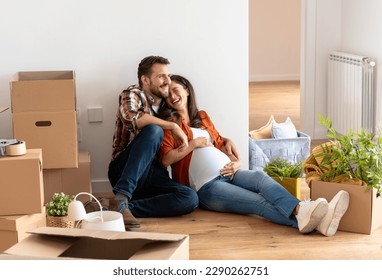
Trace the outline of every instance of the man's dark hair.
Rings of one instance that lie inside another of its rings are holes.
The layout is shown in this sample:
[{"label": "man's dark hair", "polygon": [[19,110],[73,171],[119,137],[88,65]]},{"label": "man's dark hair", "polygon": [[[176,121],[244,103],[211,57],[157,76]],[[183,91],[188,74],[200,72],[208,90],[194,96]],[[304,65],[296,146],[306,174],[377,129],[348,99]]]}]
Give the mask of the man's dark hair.
[{"label": "man's dark hair", "polygon": [[152,66],[157,63],[166,65],[170,64],[169,60],[163,57],[159,56],[149,56],[144,58],[143,58],[140,63],[138,69],[138,76],[139,86],[142,87],[141,77],[144,75],[146,76],[150,76],[152,72]]}]

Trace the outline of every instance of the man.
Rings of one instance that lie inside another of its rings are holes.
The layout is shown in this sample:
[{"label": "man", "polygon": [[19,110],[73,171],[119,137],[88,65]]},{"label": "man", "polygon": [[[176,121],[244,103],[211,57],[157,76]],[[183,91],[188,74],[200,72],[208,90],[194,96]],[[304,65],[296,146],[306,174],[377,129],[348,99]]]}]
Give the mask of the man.
[{"label": "man", "polygon": [[198,205],[198,199],[196,194],[193,190],[174,181],[170,178],[168,172],[156,159],[164,133],[162,129],[170,129],[182,144],[182,148],[187,147],[188,143],[186,136],[177,124],[160,119],[155,116],[163,98],[168,97],[170,79],[167,59],[159,56],[149,56],[141,60],[138,69],[138,75],[139,85],[131,85],[119,95],[119,106],[116,118],[115,131],[113,138],[113,146],[112,159],[109,165],[108,176],[114,192],[116,203],[110,204],[109,209],[122,212],[126,228],[137,228],[141,224],[135,217],[164,217],[182,215],[192,212]]}]

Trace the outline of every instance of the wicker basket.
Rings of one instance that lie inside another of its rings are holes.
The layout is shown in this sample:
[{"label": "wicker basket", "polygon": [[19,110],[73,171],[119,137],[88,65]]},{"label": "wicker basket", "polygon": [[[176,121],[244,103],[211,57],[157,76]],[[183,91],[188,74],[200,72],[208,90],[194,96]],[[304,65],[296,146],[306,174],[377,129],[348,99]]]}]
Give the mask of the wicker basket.
[{"label": "wicker basket", "polygon": [[297,163],[309,157],[310,153],[310,146],[311,140],[310,136],[300,131],[297,131],[297,137],[293,138],[277,138],[257,139],[253,139],[249,136],[249,170],[263,170],[264,166],[273,158],[283,158],[293,163]]},{"label": "wicker basket", "polygon": [[74,222],[67,219],[67,216],[51,216],[47,215],[46,218],[48,227],[53,227],[70,228],[74,228],[75,223]]}]

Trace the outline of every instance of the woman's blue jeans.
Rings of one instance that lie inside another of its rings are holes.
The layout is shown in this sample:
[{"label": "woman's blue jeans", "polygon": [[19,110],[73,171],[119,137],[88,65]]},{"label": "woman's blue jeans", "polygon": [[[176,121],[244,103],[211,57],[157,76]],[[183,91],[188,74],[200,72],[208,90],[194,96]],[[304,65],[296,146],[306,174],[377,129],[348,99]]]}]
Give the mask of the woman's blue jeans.
[{"label": "woman's blue jeans", "polygon": [[298,226],[296,218],[292,215],[293,211],[300,201],[292,195],[282,186],[262,171],[242,170],[238,170],[235,175],[232,181],[227,177],[219,176],[205,184],[197,193],[199,198],[199,206],[209,210],[242,214],[255,214],[275,223],[290,226],[297,228]]},{"label": "woman's blue jeans", "polygon": [[156,156],[161,144],[163,137],[163,129],[156,125],[151,124],[144,127],[135,139],[113,160],[109,164],[108,176],[114,193],[120,193],[126,195],[129,200],[129,208],[135,217],[166,217],[187,214],[193,211],[198,205],[198,197],[195,191],[185,186],[178,183],[171,179],[167,170],[157,162]]}]

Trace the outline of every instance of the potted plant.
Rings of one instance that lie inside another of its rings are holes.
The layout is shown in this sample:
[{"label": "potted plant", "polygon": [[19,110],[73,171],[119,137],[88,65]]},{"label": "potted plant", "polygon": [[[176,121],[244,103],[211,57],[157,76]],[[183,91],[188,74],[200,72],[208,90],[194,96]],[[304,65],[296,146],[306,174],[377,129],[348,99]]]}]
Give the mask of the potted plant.
[{"label": "potted plant", "polygon": [[331,200],[339,190],[343,190],[348,192],[350,196],[350,203],[348,208],[341,220],[338,230],[360,233],[370,234],[376,229],[382,226],[382,201],[381,197],[382,173],[382,136],[381,131],[377,134],[371,133],[362,128],[360,132],[356,132],[351,129],[344,135],[338,134],[336,130],[332,127],[332,123],[329,117],[325,118],[319,114],[320,123],[327,127],[329,141],[312,149],[312,154],[309,158],[303,165],[303,171],[309,183],[311,198],[314,199],[321,197]]},{"label": "potted plant", "polygon": [[74,196],[66,194],[62,192],[60,193],[54,193],[50,202],[45,205],[46,206],[47,222],[47,226],[56,227],[74,228],[74,222],[67,219],[68,209],[69,203],[73,200]]},{"label": "potted plant", "polygon": [[314,156],[319,159],[320,167],[323,171],[319,179],[323,181],[333,182],[341,180],[344,181],[359,181],[361,185],[366,186],[366,190],[371,188],[375,188],[377,197],[381,196],[382,190],[382,136],[381,132],[377,135],[367,132],[363,129],[358,133],[351,130],[345,135],[339,135],[336,130],[332,128],[332,123],[329,117],[325,118],[321,115],[319,115],[320,120],[319,124],[326,126],[330,143],[321,145],[321,152]]},{"label": "potted plant", "polygon": [[265,173],[266,173],[288,190],[289,192],[297,198],[300,199],[301,195],[301,177],[303,176],[302,167],[302,161],[295,163],[293,163],[283,158],[273,158],[265,165],[263,169]]}]

